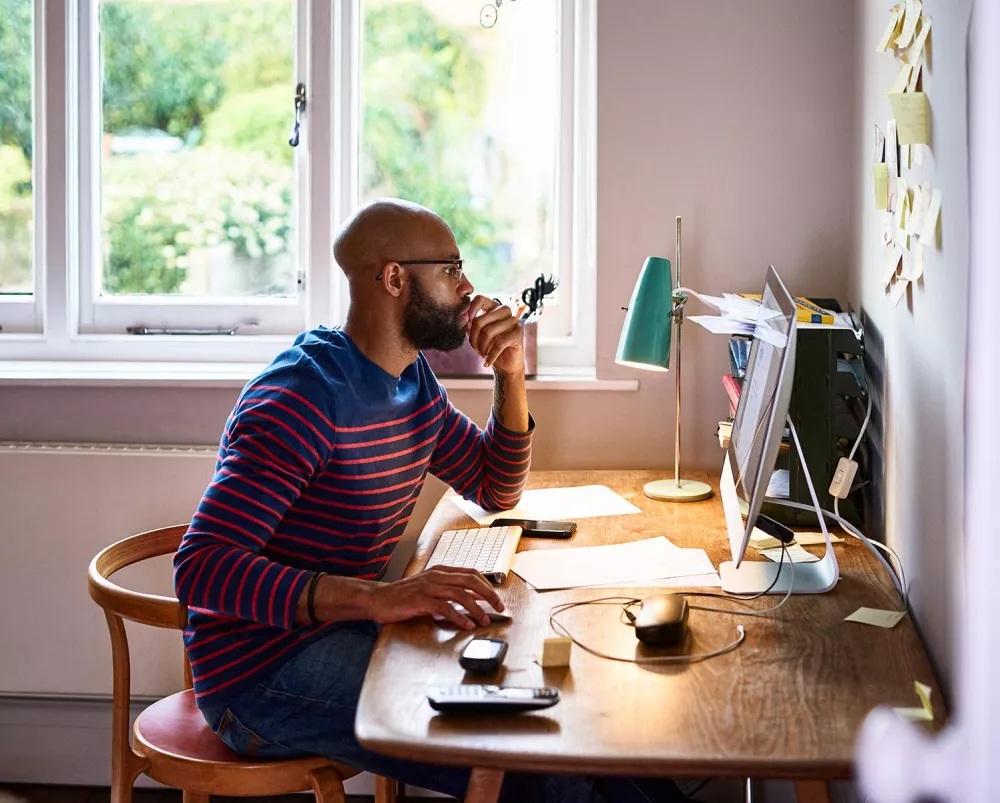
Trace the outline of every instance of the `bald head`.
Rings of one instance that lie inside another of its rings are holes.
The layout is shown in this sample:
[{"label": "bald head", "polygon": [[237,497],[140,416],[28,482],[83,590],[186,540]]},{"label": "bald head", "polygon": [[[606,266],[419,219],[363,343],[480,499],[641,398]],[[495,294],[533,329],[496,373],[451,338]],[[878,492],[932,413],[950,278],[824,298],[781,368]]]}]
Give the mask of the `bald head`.
[{"label": "bald head", "polygon": [[358,279],[375,277],[387,263],[399,260],[443,258],[457,256],[454,238],[449,228],[442,218],[423,206],[398,199],[387,198],[375,200],[364,206],[346,221],[335,239],[334,258],[352,284]]}]

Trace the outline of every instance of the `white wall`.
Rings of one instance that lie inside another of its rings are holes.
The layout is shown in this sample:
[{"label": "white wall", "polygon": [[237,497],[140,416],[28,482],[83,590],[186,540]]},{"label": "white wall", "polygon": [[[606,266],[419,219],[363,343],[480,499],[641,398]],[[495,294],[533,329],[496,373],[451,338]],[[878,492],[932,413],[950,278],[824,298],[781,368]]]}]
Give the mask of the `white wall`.
[{"label": "white wall", "polygon": [[933,113],[931,149],[922,166],[905,171],[909,181],[928,181],[943,194],[939,248],[927,250],[925,275],[898,307],[892,305],[880,282],[883,265],[879,214],[875,210],[871,171],[875,124],[885,131],[892,112],[884,95],[900,67],[895,57],[874,51],[888,20],[889,1],[857,0],[858,26],[857,50],[859,118],[854,130],[854,254],[850,284],[850,300],[865,313],[875,362],[883,373],[876,385],[884,442],[884,492],[886,541],[903,554],[917,620],[946,690],[950,687],[954,666],[953,624],[958,618],[955,584],[961,573],[964,436],[964,403],[969,244],[966,51],[971,0],[924,0],[923,9],[933,20],[928,62],[924,67],[923,88],[929,95]]}]

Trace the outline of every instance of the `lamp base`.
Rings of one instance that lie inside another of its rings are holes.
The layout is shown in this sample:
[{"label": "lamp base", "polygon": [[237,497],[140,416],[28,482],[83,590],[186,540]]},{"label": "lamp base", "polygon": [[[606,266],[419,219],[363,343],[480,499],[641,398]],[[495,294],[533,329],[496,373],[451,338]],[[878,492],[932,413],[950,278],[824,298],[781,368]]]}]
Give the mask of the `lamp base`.
[{"label": "lamp base", "polygon": [[694,502],[706,499],[713,495],[713,490],[708,484],[696,481],[681,479],[677,482],[671,478],[667,480],[658,480],[647,483],[643,486],[643,491],[646,496],[661,501],[684,502]]}]

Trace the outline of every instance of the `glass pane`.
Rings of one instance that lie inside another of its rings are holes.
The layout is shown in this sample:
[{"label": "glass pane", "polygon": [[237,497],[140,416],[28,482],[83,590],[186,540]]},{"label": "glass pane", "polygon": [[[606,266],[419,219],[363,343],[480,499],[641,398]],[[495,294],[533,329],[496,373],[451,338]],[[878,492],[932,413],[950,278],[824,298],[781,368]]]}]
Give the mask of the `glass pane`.
[{"label": "glass pane", "polygon": [[0,0],[0,298],[12,295],[33,295],[33,223],[32,178],[33,129],[32,120],[33,38],[32,0]]},{"label": "glass pane", "polygon": [[554,274],[555,198],[559,96],[558,0],[527,0],[500,4],[495,25],[487,30],[480,23],[480,4],[466,0],[364,0],[361,87],[360,200],[391,195],[424,204],[442,216],[453,229],[476,291],[492,296],[519,292],[542,273]]},{"label": "glass pane", "polygon": [[100,4],[103,103],[101,167],[103,295],[150,294],[210,297],[289,296],[296,293],[293,149],[287,144],[292,121],[294,0],[111,0]]}]

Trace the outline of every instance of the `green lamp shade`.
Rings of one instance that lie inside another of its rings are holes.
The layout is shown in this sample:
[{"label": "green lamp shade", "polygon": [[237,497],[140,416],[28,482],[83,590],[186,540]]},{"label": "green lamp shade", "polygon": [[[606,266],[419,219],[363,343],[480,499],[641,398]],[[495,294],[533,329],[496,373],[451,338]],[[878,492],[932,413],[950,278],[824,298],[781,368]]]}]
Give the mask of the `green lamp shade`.
[{"label": "green lamp shade", "polygon": [[669,366],[672,320],[671,316],[673,287],[670,261],[661,257],[648,257],[636,282],[622,328],[615,360],[618,364],[649,370],[667,370]]}]

